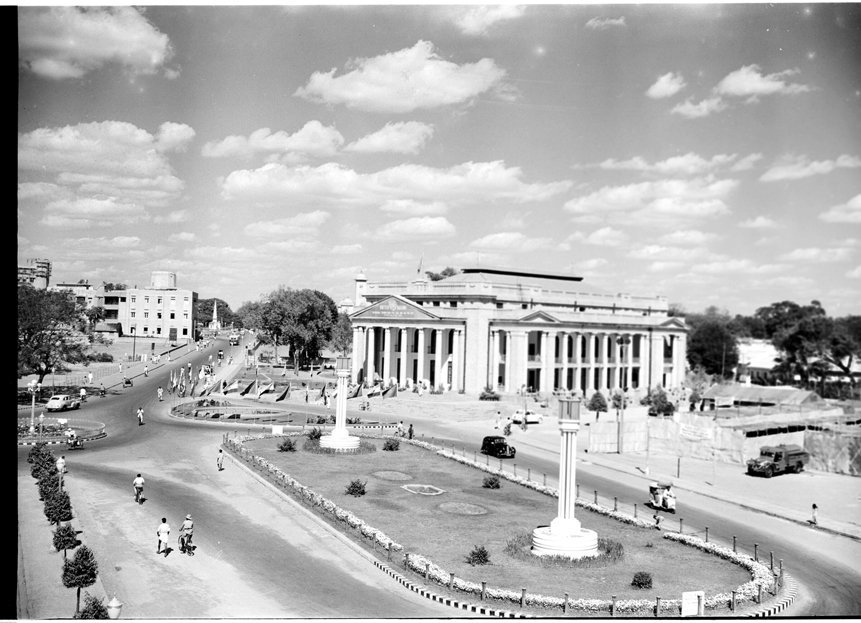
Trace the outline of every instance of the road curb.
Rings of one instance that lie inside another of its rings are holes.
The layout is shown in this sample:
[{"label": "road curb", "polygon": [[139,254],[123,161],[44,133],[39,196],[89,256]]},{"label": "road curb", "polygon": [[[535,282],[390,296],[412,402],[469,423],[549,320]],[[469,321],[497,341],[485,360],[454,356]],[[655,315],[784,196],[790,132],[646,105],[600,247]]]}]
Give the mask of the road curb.
[{"label": "road curb", "polygon": [[798,586],[792,577],[788,574],[784,574],[784,578],[787,588],[786,593],[782,599],[776,604],[767,608],[747,615],[749,617],[756,617],[760,618],[773,616],[779,613],[791,605],[794,601],[797,595]]}]

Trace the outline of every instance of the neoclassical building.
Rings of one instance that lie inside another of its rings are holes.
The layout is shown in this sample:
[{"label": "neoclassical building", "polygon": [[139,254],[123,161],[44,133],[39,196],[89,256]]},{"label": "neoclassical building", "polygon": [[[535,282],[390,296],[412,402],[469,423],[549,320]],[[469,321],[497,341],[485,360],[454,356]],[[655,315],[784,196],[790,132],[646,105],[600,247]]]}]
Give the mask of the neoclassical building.
[{"label": "neoclassical building", "polygon": [[369,283],[363,274],[356,276],[354,309],[350,316],[353,329],[352,374],[354,382],[395,381],[401,386],[425,379],[431,387],[477,394],[488,386],[505,395],[526,391],[580,390],[585,394],[619,388],[644,391],[652,387],[676,388],[684,382],[687,328],[683,319],[669,316],[666,298],[603,293],[583,286],[581,277],[542,274],[486,268],[471,268],[437,282],[424,279],[397,283]]}]

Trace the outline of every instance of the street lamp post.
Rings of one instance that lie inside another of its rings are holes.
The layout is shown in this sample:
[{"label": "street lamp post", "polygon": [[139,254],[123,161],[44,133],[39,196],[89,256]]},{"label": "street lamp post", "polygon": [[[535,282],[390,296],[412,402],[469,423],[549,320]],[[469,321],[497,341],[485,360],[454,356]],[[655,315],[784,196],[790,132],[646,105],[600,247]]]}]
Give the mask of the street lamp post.
[{"label": "street lamp post", "polygon": [[[624,417],[626,402],[627,398],[626,393],[626,369],[622,365],[621,372],[621,387],[622,391],[621,400],[621,410],[617,428],[617,453],[623,454],[623,439]],[[616,343],[620,346],[620,357],[624,363],[625,357],[625,350],[631,342],[631,338],[626,335],[617,337]]]},{"label": "street lamp post", "polygon": [[39,440],[40,444],[42,442],[43,434],[43,428],[44,414],[40,412],[39,421]]},{"label": "street lamp post", "polygon": [[31,417],[29,431],[32,435],[35,431],[35,400],[36,394],[41,388],[41,384],[34,379],[29,382],[27,386],[27,390],[31,393]]}]

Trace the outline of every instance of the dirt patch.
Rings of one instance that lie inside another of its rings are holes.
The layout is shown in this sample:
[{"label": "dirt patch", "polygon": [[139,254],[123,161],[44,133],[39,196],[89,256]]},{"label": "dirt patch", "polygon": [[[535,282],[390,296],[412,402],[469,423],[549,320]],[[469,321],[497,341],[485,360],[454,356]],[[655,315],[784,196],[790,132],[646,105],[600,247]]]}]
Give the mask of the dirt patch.
[{"label": "dirt patch", "polygon": [[488,512],[485,508],[477,505],[457,502],[446,502],[439,505],[440,510],[448,513],[460,515],[482,515]]},{"label": "dirt patch", "polygon": [[400,472],[394,471],[385,470],[381,471],[375,472],[372,475],[377,478],[389,481],[401,481],[412,480],[412,476]]}]

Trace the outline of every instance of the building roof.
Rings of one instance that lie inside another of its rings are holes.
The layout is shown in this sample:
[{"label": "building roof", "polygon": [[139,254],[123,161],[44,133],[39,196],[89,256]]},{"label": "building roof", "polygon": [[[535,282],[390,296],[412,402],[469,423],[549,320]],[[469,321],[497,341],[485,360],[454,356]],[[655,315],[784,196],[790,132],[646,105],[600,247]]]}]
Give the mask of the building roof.
[{"label": "building roof", "polygon": [[734,403],[743,403],[769,405],[775,404],[790,405],[796,405],[816,402],[821,399],[815,392],[791,387],[778,387],[753,385],[749,386],[734,384],[727,384],[723,385],[714,385],[706,390],[703,394],[704,399],[732,399]]}]

